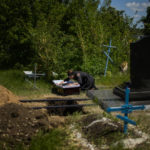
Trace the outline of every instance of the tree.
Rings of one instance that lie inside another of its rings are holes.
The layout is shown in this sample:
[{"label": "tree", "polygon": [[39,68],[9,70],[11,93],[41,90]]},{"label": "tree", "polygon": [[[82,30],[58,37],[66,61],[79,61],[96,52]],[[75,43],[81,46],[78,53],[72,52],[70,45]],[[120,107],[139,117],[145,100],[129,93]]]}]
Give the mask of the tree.
[{"label": "tree", "polygon": [[143,16],[142,21],[144,24],[144,34],[146,35],[150,35],[150,7],[147,8],[147,13],[146,17],[144,17]]},{"label": "tree", "polygon": [[[132,32],[131,27],[132,19],[125,15],[123,11],[119,11],[111,7],[111,0],[107,0],[104,4],[101,9],[99,8],[100,0],[41,0],[43,1],[35,0],[0,0],[0,12],[1,10],[0,19],[1,22],[0,27],[0,32],[2,36],[0,38],[0,67],[13,67],[17,64],[21,64],[26,67],[35,63],[41,64],[41,70],[47,73],[48,78],[51,78],[52,71],[56,72],[60,74],[68,69],[81,70],[88,72],[93,75],[99,75],[104,72],[106,58],[104,54],[104,49],[103,44],[108,44],[111,38],[114,45],[118,48],[112,51],[111,55],[115,63],[119,65],[123,61],[129,59],[130,42],[132,38],[131,35]],[[110,65],[109,69],[113,72],[116,68]]]},{"label": "tree", "polygon": [[1,58],[5,53],[5,60],[0,58],[1,64],[1,66],[7,66],[11,67],[15,65],[17,62],[21,63],[25,65],[29,63],[34,54],[34,52],[31,47],[32,47],[32,43],[30,39],[31,38],[30,33],[30,31],[32,27],[32,14],[31,12],[29,0],[13,0],[15,1],[7,0],[1,0],[0,5],[0,12],[1,10],[0,20],[1,24],[0,25],[0,32],[1,36],[0,38],[1,50],[0,48]]}]

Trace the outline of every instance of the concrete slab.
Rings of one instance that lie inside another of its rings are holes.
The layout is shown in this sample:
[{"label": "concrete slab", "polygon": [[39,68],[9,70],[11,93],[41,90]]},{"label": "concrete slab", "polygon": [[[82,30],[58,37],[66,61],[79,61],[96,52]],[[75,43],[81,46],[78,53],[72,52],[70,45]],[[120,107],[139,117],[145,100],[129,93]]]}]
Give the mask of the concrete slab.
[{"label": "concrete slab", "polygon": [[[92,99],[98,99],[98,102],[103,109],[105,110],[109,107],[119,107],[123,105],[124,105],[124,100],[120,97],[114,94],[113,95],[113,90],[111,89],[104,89],[100,90],[90,90],[87,92],[87,96],[91,98]],[[150,108],[150,101],[141,101],[137,100],[139,101],[131,101],[130,104],[135,105],[144,105],[146,106],[146,110],[149,110]]]}]

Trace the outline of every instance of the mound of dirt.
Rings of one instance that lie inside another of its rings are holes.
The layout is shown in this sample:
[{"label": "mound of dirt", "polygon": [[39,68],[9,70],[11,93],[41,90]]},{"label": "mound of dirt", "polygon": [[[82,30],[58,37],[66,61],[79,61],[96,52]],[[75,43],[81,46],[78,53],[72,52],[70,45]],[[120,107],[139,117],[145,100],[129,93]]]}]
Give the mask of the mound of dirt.
[{"label": "mound of dirt", "polygon": [[96,115],[95,116],[93,115],[94,116],[90,115],[92,116],[87,116],[82,119],[81,121],[84,126],[82,129],[84,133],[85,134],[89,137],[87,138],[96,138],[106,135],[108,135],[114,132],[122,132],[122,125],[116,122],[104,117]]},{"label": "mound of dirt", "polygon": [[18,99],[19,100],[20,99],[16,96],[10,91],[4,87],[0,85],[0,106],[8,103],[19,103]]},{"label": "mound of dirt", "polygon": [[38,110],[39,111],[32,110],[21,105],[13,103],[9,103],[11,104],[6,104],[0,107],[0,141],[2,141],[6,142],[12,146],[16,144],[16,142],[23,142],[27,145],[30,141],[32,136],[33,136],[40,130],[49,131],[49,122],[47,116],[40,111]]}]

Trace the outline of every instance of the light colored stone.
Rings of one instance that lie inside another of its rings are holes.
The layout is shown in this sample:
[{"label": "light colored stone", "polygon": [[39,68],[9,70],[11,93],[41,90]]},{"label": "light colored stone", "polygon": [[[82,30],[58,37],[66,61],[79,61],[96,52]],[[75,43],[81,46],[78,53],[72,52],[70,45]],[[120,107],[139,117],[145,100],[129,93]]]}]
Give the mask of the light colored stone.
[{"label": "light colored stone", "polygon": [[129,139],[125,139],[117,142],[113,145],[115,146],[119,144],[120,143],[121,143],[125,149],[130,149],[134,148],[139,144],[141,144],[145,142],[145,139],[143,138],[138,138],[134,139],[130,138]]},{"label": "light colored stone", "polygon": [[117,144],[121,143],[125,149],[132,149],[136,147],[136,146],[145,142],[149,139],[149,136],[145,133],[136,129],[135,130],[133,126],[130,126],[130,128],[132,128],[137,136],[140,136],[140,138],[133,138],[135,139],[131,138],[125,139],[119,141],[114,144],[114,146],[119,145]]},{"label": "light colored stone", "polygon": [[88,142],[88,140],[82,137],[82,134],[77,130],[79,129],[76,129],[74,125],[70,125],[69,129],[71,130],[72,134],[72,136],[74,139],[78,144],[79,145],[80,145],[87,150],[98,150],[95,145],[92,144]]},{"label": "light colored stone", "polygon": [[107,123],[106,124],[116,128],[119,127],[113,123],[112,122],[110,119],[103,117],[102,119],[96,120],[91,123],[87,126],[84,127],[87,128],[87,129],[98,123],[105,123],[103,124]]},{"label": "light colored stone", "polygon": [[109,150],[109,146],[107,145],[102,145],[101,148],[103,150]]}]

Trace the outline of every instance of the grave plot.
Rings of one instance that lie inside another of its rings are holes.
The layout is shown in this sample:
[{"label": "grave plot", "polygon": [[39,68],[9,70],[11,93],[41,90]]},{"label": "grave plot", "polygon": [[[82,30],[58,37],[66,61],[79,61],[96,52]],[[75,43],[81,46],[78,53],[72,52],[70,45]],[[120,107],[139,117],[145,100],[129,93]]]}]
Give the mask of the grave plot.
[{"label": "grave plot", "polygon": [[149,137],[149,135],[139,130],[134,128],[131,126],[129,129],[129,130],[128,134],[123,134],[123,124],[114,118],[113,116],[105,114],[91,114],[93,115],[89,115],[82,117],[83,118],[78,121],[80,126],[82,126],[83,127],[79,130],[83,133],[83,137],[87,138],[90,143],[94,143],[92,144],[95,145],[96,148],[95,149],[119,149],[134,149],[138,148],[139,145],[143,145],[148,141]]},{"label": "grave plot", "polygon": [[122,120],[123,122],[124,120],[124,132],[126,135],[128,128],[128,124],[136,125],[136,122],[128,118],[128,115],[134,111],[137,110],[144,110],[145,108],[145,106],[144,105],[134,106],[130,104],[129,105],[129,100],[130,90],[127,86],[125,93],[125,104],[120,107],[111,107],[107,108],[107,111],[108,113],[113,112],[122,112],[120,113],[124,114],[124,116],[120,115],[117,115],[116,117]]},{"label": "grave plot", "polygon": [[[112,90],[89,91],[88,91],[87,95],[92,98],[97,100],[97,102],[101,105],[104,110],[108,112],[115,111],[121,111],[124,115],[125,116],[117,115],[117,118],[123,120],[124,124],[124,129],[123,129],[122,125],[119,120],[116,122],[113,121],[113,117],[110,119],[103,117],[100,119],[95,120],[85,126],[83,131],[92,142],[95,142],[96,145],[99,145],[98,142],[101,142],[100,147],[104,144],[104,148],[108,149],[111,148],[107,145],[109,145],[112,147],[118,147],[127,148],[129,149],[136,148],[139,144],[144,145],[149,139],[149,135],[140,131],[136,128],[130,127],[128,134],[127,135],[128,123],[135,125],[137,123],[127,117],[130,112],[131,114],[133,110],[140,110],[146,109],[144,105],[139,106],[141,102],[143,105],[143,101],[131,101],[131,103],[129,103],[130,89],[126,87],[125,98],[123,103],[123,98],[120,97],[114,94]],[[132,103],[138,105],[133,107]],[[123,131],[124,131],[125,135],[125,136],[122,135]],[[147,109],[149,109],[149,105],[147,106],[146,104]],[[98,138],[101,137],[101,139]],[[116,138],[119,137],[119,139]]]},{"label": "grave plot", "polygon": [[51,98],[47,99],[25,100],[20,100],[20,102],[25,103],[36,103],[40,102],[41,103],[45,103],[46,101],[47,105],[48,106],[39,106],[29,107],[36,110],[37,109],[47,109],[47,112],[51,115],[56,115],[65,116],[69,114],[73,114],[75,112],[80,112],[84,113],[83,108],[83,107],[88,106],[93,106],[97,105],[92,103],[84,104],[79,104],[78,101],[91,101],[91,99],[87,98]]},{"label": "grave plot", "polygon": [[149,68],[150,64],[149,55],[150,43],[149,45],[150,37],[150,36],[146,36],[134,43],[131,43],[130,48],[130,82],[114,88],[113,92],[114,94],[120,96],[118,97],[124,98],[125,96],[125,90],[126,86],[129,86],[131,89],[130,96],[130,100],[135,101],[139,100],[140,101],[149,101],[150,99],[150,73]]},{"label": "grave plot", "polygon": [[[91,90],[87,92],[87,96],[93,99],[97,99],[98,102],[105,111],[108,107],[119,107],[123,105],[124,103],[124,98],[122,98],[119,96],[113,93],[113,89],[107,89],[103,90]],[[145,105],[145,110],[149,110],[150,108],[150,101],[144,100],[133,100],[135,101],[130,101],[130,104],[135,105]]]}]

